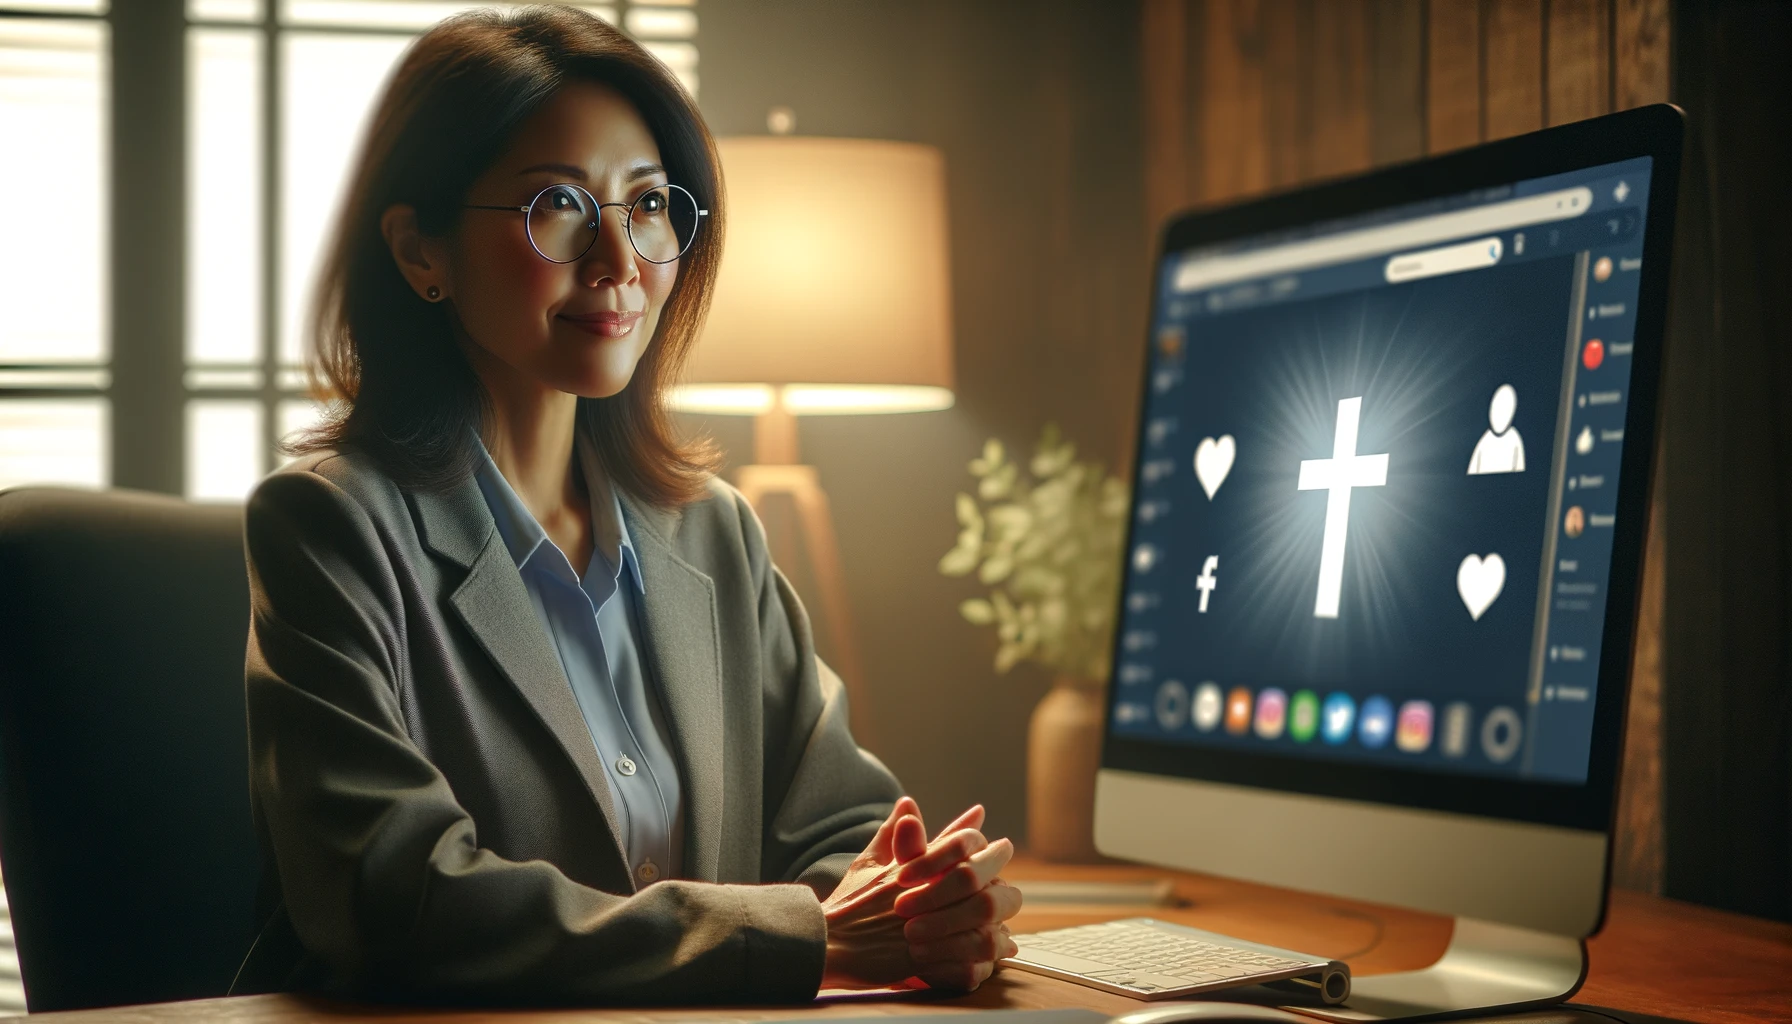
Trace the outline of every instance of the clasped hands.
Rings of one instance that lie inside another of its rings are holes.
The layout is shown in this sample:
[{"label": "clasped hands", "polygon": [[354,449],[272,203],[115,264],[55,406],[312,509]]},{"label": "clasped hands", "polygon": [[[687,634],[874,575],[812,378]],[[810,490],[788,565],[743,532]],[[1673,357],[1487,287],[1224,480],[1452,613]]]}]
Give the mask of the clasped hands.
[{"label": "clasped hands", "polygon": [[917,977],[933,988],[969,991],[991,976],[996,961],[1018,952],[1005,924],[1021,908],[1021,892],[997,876],[1013,855],[1013,844],[1005,838],[990,842],[981,832],[985,810],[976,805],[947,826],[929,843],[916,801],[904,795],[866,848],[852,863],[840,884],[822,904],[827,923],[827,949],[822,988],[866,988],[897,984]]}]

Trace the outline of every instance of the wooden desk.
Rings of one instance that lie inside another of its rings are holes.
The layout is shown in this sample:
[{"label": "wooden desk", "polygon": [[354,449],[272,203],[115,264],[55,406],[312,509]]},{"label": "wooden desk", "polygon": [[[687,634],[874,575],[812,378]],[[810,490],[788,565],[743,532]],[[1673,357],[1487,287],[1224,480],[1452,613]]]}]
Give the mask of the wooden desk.
[{"label": "wooden desk", "polygon": [[[1590,974],[1575,1003],[1679,1020],[1727,1024],[1749,1021],[1792,1021],[1792,927],[1629,892],[1615,893],[1604,931],[1590,942]],[[946,999],[923,997],[788,1007],[565,1010],[500,1012],[416,1010],[346,1005],[281,994],[9,1018],[31,1024],[307,1024],[318,1022],[401,1024],[683,1024],[766,1021],[800,1016],[829,1017],[961,1012],[966,1010],[1083,1007],[1118,1016],[1147,1004],[1040,976],[1005,970],[969,996]],[[1017,860],[1006,876],[1023,884],[1027,879],[1122,880],[1172,878],[1181,906],[1152,908],[1151,916],[1348,961],[1359,975],[1419,968],[1435,960],[1448,942],[1450,925],[1446,919],[1376,906],[1324,899],[1245,883],[1126,865],[1064,866]],[[1136,908],[1035,905],[1015,919],[1016,932],[1138,915]]]}]

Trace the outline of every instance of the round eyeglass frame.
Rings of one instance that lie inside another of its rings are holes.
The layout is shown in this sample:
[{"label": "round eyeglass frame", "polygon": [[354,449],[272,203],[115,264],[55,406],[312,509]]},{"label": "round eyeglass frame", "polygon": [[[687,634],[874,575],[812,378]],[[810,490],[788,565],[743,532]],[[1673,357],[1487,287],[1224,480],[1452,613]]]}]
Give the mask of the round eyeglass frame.
[{"label": "round eyeglass frame", "polygon": [[[525,230],[532,248],[544,259],[557,264],[568,264],[582,260],[601,235],[603,210],[612,207],[625,208],[625,234],[637,255],[645,261],[658,265],[670,263],[682,257],[694,241],[703,218],[709,216],[709,210],[698,207],[694,195],[681,186],[670,183],[652,186],[630,203],[601,203],[584,187],[568,182],[549,184],[541,190],[525,206],[463,204],[463,208],[470,209],[521,212],[527,216],[534,206],[543,196],[556,189],[574,189],[590,201],[595,212],[597,227],[585,249],[573,257],[563,260],[554,259],[543,252],[534,238],[529,221],[525,219]],[[694,223],[690,237],[676,254],[666,260],[656,260],[646,256],[635,242],[632,232],[632,218],[634,207],[658,189],[676,190],[689,199],[693,208],[697,208],[698,220]]]}]

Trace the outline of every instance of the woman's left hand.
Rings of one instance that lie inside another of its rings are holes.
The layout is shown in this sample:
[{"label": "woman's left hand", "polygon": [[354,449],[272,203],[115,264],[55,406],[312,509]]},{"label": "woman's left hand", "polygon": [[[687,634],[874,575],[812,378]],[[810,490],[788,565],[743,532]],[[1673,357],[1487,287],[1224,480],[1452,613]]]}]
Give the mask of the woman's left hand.
[{"label": "woman's left hand", "polygon": [[927,853],[927,843],[918,805],[911,797],[905,795],[899,799],[871,842],[852,862],[829,899],[848,898],[890,878],[898,867]]},{"label": "woman's left hand", "polygon": [[1002,880],[998,874],[1013,856],[1013,844],[1005,838],[991,842],[979,831],[984,819],[983,807],[977,805],[946,827],[919,857],[902,857],[897,883],[910,888],[895,899],[895,912],[908,919],[904,930],[915,963],[922,968],[921,977],[935,988],[974,989],[991,975],[996,961],[1019,952],[1004,923],[1017,913],[1022,905],[1021,891]]}]

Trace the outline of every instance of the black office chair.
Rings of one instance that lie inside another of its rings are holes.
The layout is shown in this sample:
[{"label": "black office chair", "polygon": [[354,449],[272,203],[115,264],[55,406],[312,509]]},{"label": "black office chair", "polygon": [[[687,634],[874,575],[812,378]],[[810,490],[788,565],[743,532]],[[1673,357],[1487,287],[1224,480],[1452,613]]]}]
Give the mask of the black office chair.
[{"label": "black office chair", "polygon": [[240,507],[207,507],[142,493],[23,488],[0,493],[0,856],[29,1006],[34,1012],[223,995],[254,935],[253,908],[260,859],[249,815],[243,674],[248,609]]}]

